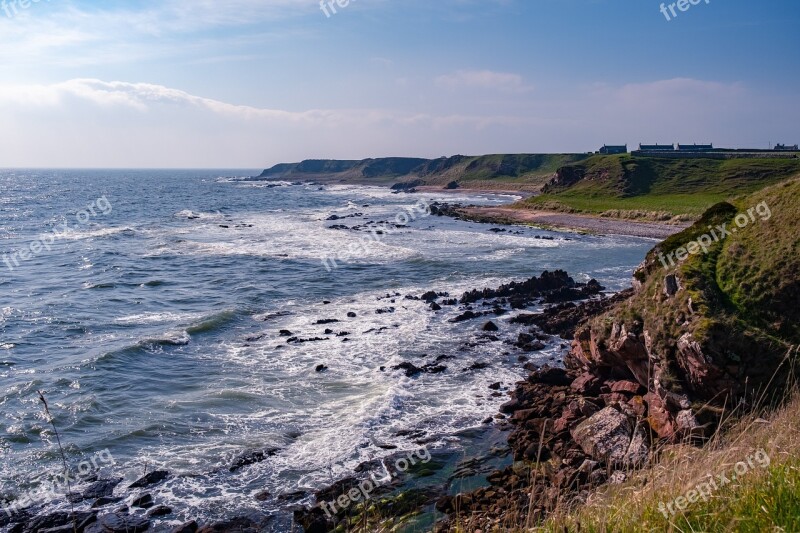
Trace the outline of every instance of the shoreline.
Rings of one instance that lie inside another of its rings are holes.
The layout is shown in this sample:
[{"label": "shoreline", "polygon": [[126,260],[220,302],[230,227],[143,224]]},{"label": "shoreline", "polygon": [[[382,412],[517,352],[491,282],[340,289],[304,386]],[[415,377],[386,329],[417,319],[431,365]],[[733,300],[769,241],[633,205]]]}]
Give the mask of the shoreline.
[{"label": "shoreline", "polygon": [[522,199],[530,198],[537,195],[538,191],[533,191],[518,189],[499,189],[477,188],[465,188],[461,187],[454,189],[450,189],[439,186],[429,185],[422,185],[414,188],[417,193],[438,193],[461,194],[482,194],[509,195],[518,196]]},{"label": "shoreline", "polygon": [[596,215],[574,214],[546,211],[518,209],[509,206],[489,207],[478,207],[470,206],[453,209],[456,213],[461,215],[464,219],[479,222],[509,225],[532,225],[544,228],[605,235],[623,235],[661,240],[688,228],[691,224],[669,224],[600,217]]}]

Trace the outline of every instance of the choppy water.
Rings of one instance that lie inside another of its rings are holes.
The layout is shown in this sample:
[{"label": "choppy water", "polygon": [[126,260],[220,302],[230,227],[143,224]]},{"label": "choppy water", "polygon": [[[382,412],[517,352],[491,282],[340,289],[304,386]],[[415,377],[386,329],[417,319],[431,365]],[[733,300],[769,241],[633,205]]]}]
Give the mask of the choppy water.
[{"label": "choppy water", "polygon": [[[459,201],[487,204],[506,203],[509,197],[477,195],[393,195],[387,189],[343,186],[290,185],[275,187],[223,178],[257,173],[240,171],[0,171],[0,261],[0,313],[0,495],[15,495],[35,484],[44,475],[61,469],[53,437],[35,393],[44,390],[70,458],[74,463],[107,447],[117,463],[109,470],[134,480],[147,467],[203,476],[178,477],[158,490],[161,501],[180,501],[180,516],[216,518],[255,508],[281,507],[278,502],[255,503],[253,493],[266,489],[275,494],[317,487],[338,478],[363,461],[389,454],[371,441],[415,450],[418,446],[397,432],[420,430],[431,447],[460,445],[454,433],[480,424],[504,399],[489,396],[487,386],[498,380],[510,385],[522,375],[514,348],[499,342],[465,347],[477,338],[482,322],[451,324],[456,308],[433,313],[422,302],[403,299],[432,289],[453,294],[540,274],[544,270],[565,269],[580,282],[594,277],[611,290],[623,288],[653,242],[629,237],[596,237],[522,229],[520,234],[492,233],[489,226],[419,215],[404,228],[361,250],[363,233],[326,229],[329,225],[391,220],[419,201]],[[445,373],[408,378],[400,372],[378,370],[408,360],[420,365],[446,354],[455,356]],[[279,447],[276,457],[232,474],[218,471],[244,450]],[[320,258],[357,248],[359,257],[328,272]],[[331,337],[325,341],[288,345],[278,332],[283,328],[302,338]],[[46,246],[26,260],[12,255],[40,238]],[[490,368],[469,373],[461,370],[476,361],[489,362]],[[553,343],[540,358],[560,354],[559,343]],[[328,216],[356,214],[364,215],[328,223]],[[516,336],[502,317],[500,335]],[[46,234],[55,228],[64,234],[51,240]],[[330,367],[326,373],[313,371],[320,362]],[[320,319],[338,319],[339,323],[315,325]],[[394,313],[376,314],[376,309],[395,307]]]}]

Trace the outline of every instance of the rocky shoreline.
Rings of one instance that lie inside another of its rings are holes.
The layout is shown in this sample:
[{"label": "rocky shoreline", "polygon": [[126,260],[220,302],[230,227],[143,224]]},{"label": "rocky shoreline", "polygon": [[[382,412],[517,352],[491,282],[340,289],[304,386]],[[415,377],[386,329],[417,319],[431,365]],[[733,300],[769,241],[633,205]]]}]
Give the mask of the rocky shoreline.
[{"label": "rocky shoreline", "polygon": [[[420,300],[426,303],[432,313],[445,306],[458,307],[459,313],[451,322],[483,321],[483,342],[504,342],[520,350],[519,363],[529,369],[535,368],[526,354],[538,352],[545,348],[545,342],[555,337],[568,338],[569,325],[584,320],[586,312],[598,312],[619,298],[604,298],[603,289],[594,279],[585,284],[576,282],[565,271],[554,271],[519,282],[512,282],[497,288],[469,290],[458,298],[431,290],[418,295],[393,295],[392,299]],[[35,506],[21,509],[11,516],[0,514],[0,530],[9,533],[106,533],[139,532],[148,530],[178,533],[206,533],[226,531],[257,532],[274,527],[275,515],[255,513],[220,522],[203,524],[193,519],[176,527],[174,511],[158,500],[158,486],[174,476],[169,471],[157,470],[124,487],[121,478],[101,478],[96,474],[75,480],[68,499],[75,511],[44,512]],[[413,514],[426,507],[432,510],[435,503],[447,497],[445,487],[403,490],[403,483],[416,475],[411,472],[404,478],[399,478],[375,493],[375,503],[383,505],[382,512],[394,516]],[[341,522],[354,520],[353,511],[327,518],[318,506],[310,508],[298,507],[293,520],[309,532],[334,530]],[[524,313],[513,317],[513,323],[526,329],[515,338],[502,340],[496,317],[542,304],[552,305],[543,313]],[[356,475],[313,494],[314,501],[321,502],[353,489],[373,465],[364,463],[358,468]],[[411,377],[424,373],[436,374],[447,370],[448,356],[420,367],[411,360],[385,371],[402,372]],[[235,472],[249,465],[269,460],[279,449],[249,451],[233,461],[228,470]],[[515,422],[502,415],[485,420],[487,424],[505,432],[513,428]],[[303,339],[289,331],[281,330],[275,334],[287,342],[314,342],[321,339]],[[303,501],[312,495],[300,493],[281,497],[288,504]],[[491,395],[497,397],[507,394],[501,383],[491,385]],[[461,371],[478,371],[489,365],[477,363]],[[325,326],[339,321],[332,319],[319,324]],[[272,495],[265,493],[255,498],[270,499]],[[457,468],[466,469],[468,475],[471,467],[462,464]],[[326,371],[322,363],[316,371]],[[472,458],[477,464],[485,459]],[[388,307],[376,310],[390,312]],[[364,518],[356,511],[355,518]],[[503,456],[509,452],[496,452]]]},{"label": "rocky shoreline", "polygon": [[[505,342],[519,349],[519,363],[531,374],[505,393],[501,382],[491,385],[493,397],[510,396],[497,415],[484,421],[486,425],[507,432],[509,463],[487,472],[485,487],[453,493],[451,480],[423,489],[408,488],[404,478],[380,488],[373,498],[337,513],[326,513],[320,504],[355,489],[374,465],[363,463],[353,476],[312,494],[300,493],[280,496],[294,512],[292,522],[313,533],[342,530],[357,524],[373,529],[425,513],[438,521],[430,527],[440,533],[465,527],[483,531],[535,524],[557,508],[585,501],[597,486],[624,482],[630,470],[648,464],[664,444],[701,439],[716,427],[719,412],[713,401],[715,392],[732,385],[724,370],[704,355],[704,348],[685,335],[669,349],[676,351],[677,366],[661,357],[653,339],[660,334],[655,324],[644,319],[609,318],[603,331],[592,325],[593,319],[618,311],[642,295],[669,310],[686,309],[673,319],[687,324],[698,311],[690,298],[684,303],[686,282],[674,274],[658,276],[655,260],[656,248],[635,274],[634,288],[606,298],[599,282],[577,283],[565,272],[557,271],[495,288],[469,290],[458,298],[433,290],[416,295],[386,295],[391,300],[422,300],[434,314],[444,306],[457,307],[459,313],[452,322],[483,321],[482,342]],[[80,494],[70,498],[81,507],[73,516],[69,512],[39,513],[33,507],[8,518],[0,514],[0,527],[11,533],[116,533],[151,530],[184,533],[227,531],[256,532],[274,527],[276,515],[258,512],[215,523],[189,521],[176,527],[162,520],[173,512],[148,493],[171,475],[159,470],[121,490],[121,479],[86,479]],[[525,354],[538,352],[553,338],[571,346],[562,366],[535,366]],[[447,356],[421,366],[409,360],[387,370],[411,377],[448,371]],[[496,317],[515,312],[509,323],[528,328],[514,339],[500,339]],[[278,450],[257,450],[241,456],[229,468],[233,471],[268,459]],[[432,215],[460,216],[451,205],[432,205]],[[289,331],[279,331],[285,342],[315,342],[324,338],[303,339]],[[543,312],[529,313],[524,310],[545,304]],[[339,321],[332,319],[318,322],[320,327]],[[476,371],[486,367],[472,366],[461,371]],[[308,501],[317,502],[311,507],[297,504]],[[374,311],[392,313],[389,306]],[[323,335],[335,334],[328,327]]]},{"label": "rocky shoreline", "polygon": [[[511,283],[497,288],[468,291],[459,299],[459,303],[470,307],[477,305],[487,310],[477,312],[469,308],[460,317],[469,320],[506,313],[506,308],[525,309],[535,304],[547,303],[551,306],[539,313],[523,313],[512,318],[511,322],[529,327],[528,333],[520,333],[514,345],[524,353],[537,351],[545,347],[541,342],[554,336],[569,342],[575,327],[630,296],[631,290],[609,297],[602,296],[603,289],[594,279],[585,284],[576,283],[564,271],[548,272],[523,282]],[[466,510],[470,502],[478,506],[470,512],[499,503],[497,488],[502,487],[521,489],[528,485],[520,483],[512,465],[486,473],[492,486],[453,498],[445,486],[419,494],[413,490],[394,495],[395,500],[413,493],[413,505],[408,502],[399,506],[388,505],[393,499],[381,499],[332,516],[324,511],[320,504],[334,495],[345,493],[359,482],[358,476],[343,480],[332,487],[316,492],[315,499],[318,504],[310,508],[297,509],[294,520],[310,533],[344,530],[349,526],[366,524],[375,529],[384,521],[401,521],[418,513],[445,514]],[[519,410],[532,415],[535,409],[542,409],[540,418],[553,413],[566,402],[573,371],[546,366],[541,368],[527,361],[527,357],[520,355],[519,362],[535,376],[541,376],[546,385],[535,386],[533,380],[518,383],[515,389],[508,392],[512,399],[504,405],[502,412],[484,422],[494,425],[503,431],[508,443],[510,459],[531,458],[534,434],[519,424],[528,420],[515,414]],[[489,319],[482,328],[490,338],[499,326]],[[435,526],[437,530],[448,531],[449,518]],[[491,386],[499,396],[502,384],[498,383]],[[415,368],[413,374],[430,370],[424,368]],[[511,497],[523,497],[523,492]],[[569,447],[565,442],[559,449]],[[560,398],[555,404],[552,398]],[[599,481],[598,473],[593,476]]]}]

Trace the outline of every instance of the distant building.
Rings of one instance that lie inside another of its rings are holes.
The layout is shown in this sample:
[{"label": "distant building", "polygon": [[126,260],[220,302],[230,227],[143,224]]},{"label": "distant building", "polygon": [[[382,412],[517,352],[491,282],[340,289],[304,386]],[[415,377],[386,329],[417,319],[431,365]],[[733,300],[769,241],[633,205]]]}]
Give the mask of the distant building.
[{"label": "distant building", "polygon": [[796,144],[792,146],[788,146],[783,144],[777,144],[774,148],[774,150],[779,151],[800,151],[799,146]]},{"label": "distant building", "polygon": [[674,144],[663,145],[657,144],[653,145],[639,144],[639,151],[670,151],[670,152],[675,150]]},{"label": "distant building", "polygon": [[627,145],[604,145],[599,151],[600,154],[610,155],[615,154],[623,154],[628,152]]},{"label": "distant building", "polygon": [[699,152],[714,151],[713,144],[703,145],[694,144],[690,145],[686,145],[678,144],[677,150],[685,152]]}]

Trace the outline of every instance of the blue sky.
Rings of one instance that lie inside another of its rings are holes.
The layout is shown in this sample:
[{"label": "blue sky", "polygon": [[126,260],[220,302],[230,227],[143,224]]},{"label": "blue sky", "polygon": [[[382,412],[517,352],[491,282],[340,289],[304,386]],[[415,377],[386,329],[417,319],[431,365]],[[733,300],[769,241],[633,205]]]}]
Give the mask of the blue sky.
[{"label": "blue sky", "polygon": [[137,1],[41,0],[28,5],[0,0],[0,167],[260,167],[307,158],[355,158],[399,155],[424,157],[505,152],[577,152],[597,149],[602,143],[673,142],[714,142],[719,145],[765,147],[771,142],[800,143],[800,59],[800,4],[795,0],[703,0],[667,21],[657,0],[353,0],[328,18],[315,0],[185,0]]}]

